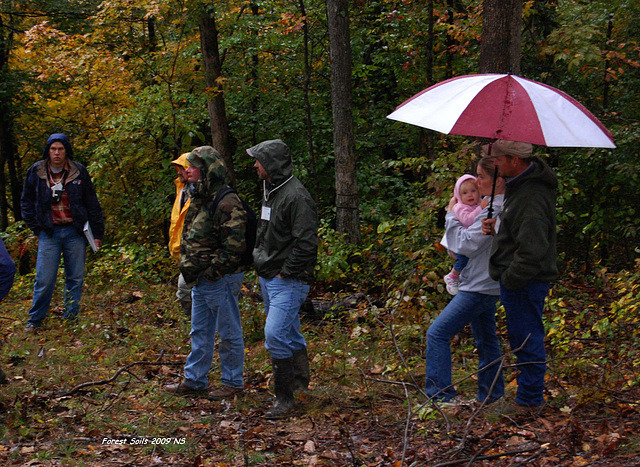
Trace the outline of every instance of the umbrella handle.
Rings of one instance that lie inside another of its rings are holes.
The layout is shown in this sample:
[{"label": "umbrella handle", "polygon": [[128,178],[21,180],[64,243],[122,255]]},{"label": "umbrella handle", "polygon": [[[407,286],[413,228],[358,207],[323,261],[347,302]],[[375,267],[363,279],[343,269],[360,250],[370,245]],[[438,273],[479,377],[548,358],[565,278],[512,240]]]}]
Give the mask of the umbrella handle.
[{"label": "umbrella handle", "polygon": [[498,176],[498,167],[496,166],[494,171],[494,175],[492,185],[492,189],[490,203],[489,205],[487,219],[491,219],[493,216],[493,203],[495,192],[496,185],[496,181]]}]

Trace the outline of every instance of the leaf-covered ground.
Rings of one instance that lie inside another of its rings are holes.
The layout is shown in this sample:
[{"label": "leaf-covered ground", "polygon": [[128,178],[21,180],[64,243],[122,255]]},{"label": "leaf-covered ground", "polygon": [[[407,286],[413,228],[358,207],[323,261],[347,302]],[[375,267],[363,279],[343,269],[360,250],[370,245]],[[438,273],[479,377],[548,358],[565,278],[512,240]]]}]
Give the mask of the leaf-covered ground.
[{"label": "leaf-covered ground", "polygon": [[[321,313],[303,320],[312,360],[312,387],[308,393],[300,394],[294,415],[287,421],[267,421],[263,416],[271,401],[270,363],[262,341],[262,316],[254,284],[248,283],[241,298],[246,342],[246,389],[244,395],[227,401],[169,395],[161,385],[178,380],[189,348],[189,324],[173,300],[174,286],[116,286],[98,293],[88,287],[79,324],[70,326],[62,322],[56,307],[39,333],[29,334],[23,330],[30,301],[30,282],[20,280],[2,306],[3,342],[0,364],[7,374],[9,383],[0,387],[0,465],[140,466],[153,465],[208,466],[297,465],[313,466],[580,465],[624,466],[640,464],[639,355],[633,316],[638,300],[637,278],[626,282],[603,277],[596,285],[571,277],[556,286],[548,302],[549,364],[545,411],[535,419],[500,415],[499,408],[467,406],[443,412],[425,399],[418,387],[424,378],[424,332],[440,305],[425,306],[424,298],[405,291],[394,299],[315,292],[314,305]],[[455,374],[460,394],[473,398],[475,360],[470,334],[463,331],[454,342]],[[509,399],[515,390],[513,359],[505,346],[505,360]],[[218,378],[216,358],[210,379],[214,384]]]}]

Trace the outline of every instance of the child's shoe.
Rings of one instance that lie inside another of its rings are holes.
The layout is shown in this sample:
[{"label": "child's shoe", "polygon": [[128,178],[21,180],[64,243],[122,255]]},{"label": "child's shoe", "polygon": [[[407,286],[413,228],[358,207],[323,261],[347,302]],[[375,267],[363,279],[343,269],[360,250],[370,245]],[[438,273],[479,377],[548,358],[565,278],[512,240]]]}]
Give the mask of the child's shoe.
[{"label": "child's shoe", "polygon": [[455,295],[458,293],[459,289],[459,278],[457,277],[454,278],[450,273],[444,276],[444,281],[446,285],[446,289],[449,294],[451,295]]}]

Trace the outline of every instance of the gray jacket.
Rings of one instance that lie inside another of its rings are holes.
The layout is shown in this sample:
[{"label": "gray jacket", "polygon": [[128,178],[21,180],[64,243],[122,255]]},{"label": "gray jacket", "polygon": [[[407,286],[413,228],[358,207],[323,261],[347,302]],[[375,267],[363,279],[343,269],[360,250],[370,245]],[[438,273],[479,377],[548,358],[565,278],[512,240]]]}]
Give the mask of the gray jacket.
[{"label": "gray jacket", "polygon": [[[460,275],[459,291],[480,293],[488,295],[500,295],[499,283],[491,278],[489,274],[489,260],[493,238],[491,235],[483,235],[481,230],[482,226],[482,219],[487,218],[488,208],[484,208],[468,228],[464,228],[453,212],[446,213],[445,238],[449,250],[469,257],[469,262]],[[504,200],[504,195],[496,195],[493,202],[494,216],[499,221],[499,216]]]}]

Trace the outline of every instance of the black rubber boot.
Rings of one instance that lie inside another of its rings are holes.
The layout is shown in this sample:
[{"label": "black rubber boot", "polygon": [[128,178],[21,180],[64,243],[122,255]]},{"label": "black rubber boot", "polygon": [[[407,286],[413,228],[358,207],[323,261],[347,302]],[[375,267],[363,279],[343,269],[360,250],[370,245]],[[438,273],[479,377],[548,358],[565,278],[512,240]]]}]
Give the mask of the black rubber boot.
[{"label": "black rubber boot", "polygon": [[307,391],[309,386],[310,378],[309,362],[308,357],[307,349],[306,347],[293,353],[293,367],[294,379],[293,390],[294,392],[301,391]]},{"label": "black rubber boot", "polygon": [[294,374],[293,373],[293,357],[285,359],[272,359],[272,363],[274,382],[275,387],[276,401],[266,414],[266,418],[272,420],[282,419],[288,417],[295,404],[293,393]]}]

